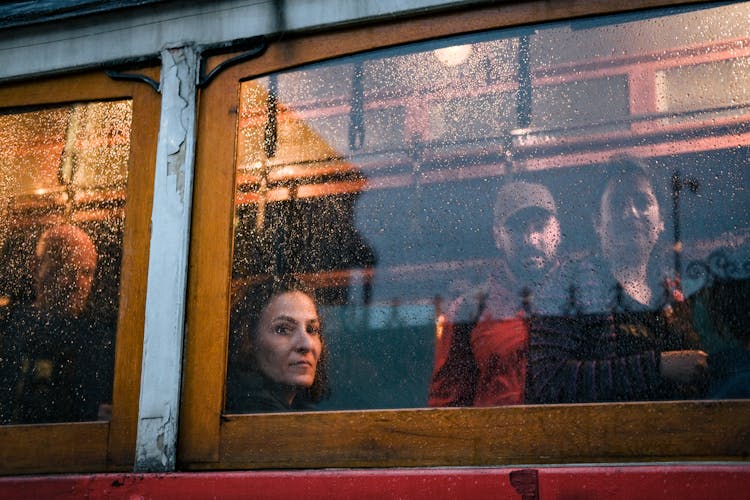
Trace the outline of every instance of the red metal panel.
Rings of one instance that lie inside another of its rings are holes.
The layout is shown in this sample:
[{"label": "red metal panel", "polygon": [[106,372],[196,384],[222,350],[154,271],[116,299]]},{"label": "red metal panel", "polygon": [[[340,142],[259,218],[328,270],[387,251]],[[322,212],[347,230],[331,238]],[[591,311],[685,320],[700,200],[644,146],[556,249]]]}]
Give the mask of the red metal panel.
[{"label": "red metal panel", "polygon": [[[750,463],[734,465],[672,465],[569,467],[529,469],[507,468],[467,468],[307,471],[173,473],[169,474],[108,474],[13,477],[0,478],[0,499],[27,498],[65,499],[80,498],[166,499],[243,498],[273,499],[288,498],[400,498],[434,500],[444,498],[522,498],[520,485],[525,484],[525,498],[554,499],[701,499],[750,499]],[[510,473],[515,473],[512,485]]]}]

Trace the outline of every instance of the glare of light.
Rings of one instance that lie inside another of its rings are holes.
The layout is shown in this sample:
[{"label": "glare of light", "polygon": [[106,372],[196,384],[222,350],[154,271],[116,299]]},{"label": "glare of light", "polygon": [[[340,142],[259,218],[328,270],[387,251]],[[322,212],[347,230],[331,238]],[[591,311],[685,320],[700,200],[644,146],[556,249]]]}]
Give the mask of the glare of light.
[{"label": "glare of light", "polygon": [[472,52],[472,45],[469,44],[465,45],[452,46],[434,50],[435,55],[440,62],[446,66],[451,67],[457,66],[463,63],[468,59]]},{"label": "glare of light", "polygon": [[255,161],[245,164],[242,168],[243,170],[248,171],[260,171],[263,165],[261,161]]},{"label": "glare of light", "polygon": [[443,336],[444,332],[446,319],[444,314],[440,314],[436,317],[435,326],[435,335],[437,340],[441,340]]},{"label": "glare of light", "polygon": [[276,175],[283,176],[288,176],[293,177],[297,173],[297,169],[295,167],[291,166],[285,166],[275,171]]}]

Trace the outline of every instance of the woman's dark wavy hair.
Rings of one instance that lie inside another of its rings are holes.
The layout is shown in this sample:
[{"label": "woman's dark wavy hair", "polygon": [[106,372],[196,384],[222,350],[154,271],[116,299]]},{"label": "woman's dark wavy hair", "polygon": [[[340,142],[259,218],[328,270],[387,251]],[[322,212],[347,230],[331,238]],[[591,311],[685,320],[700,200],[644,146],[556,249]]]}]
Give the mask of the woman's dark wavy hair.
[{"label": "woman's dark wavy hair", "polygon": [[[230,375],[237,371],[258,371],[252,352],[252,339],[256,335],[262,311],[273,298],[288,292],[299,292],[303,293],[312,299],[317,312],[319,305],[315,290],[292,277],[285,276],[268,279],[243,288],[235,295],[230,320],[230,339],[229,362],[228,368]],[[321,343],[321,353],[318,360],[315,377],[312,386],[305,390],[300,390],[297,397],[315,404],[329,395],[329,389],[327,367],[328,354],[321,323],[320,339]]]},{"label": "woman's dark wavy hair", "polygon": [[[657,186],[654,185],[652,177],[649,173],[650,167],[645,161],[637,157],[626,154],[619,154],[614,156],[607,162],[606,167],[607,177],[602,191],[602,195],[609,187],[615,187],[617,183],[621,182],[623,178],[632,177],[639,177],[645,179],[653,189],[655,194],[657,194]],[[632,188],[632,186],[626,184],[623,188]]]}]

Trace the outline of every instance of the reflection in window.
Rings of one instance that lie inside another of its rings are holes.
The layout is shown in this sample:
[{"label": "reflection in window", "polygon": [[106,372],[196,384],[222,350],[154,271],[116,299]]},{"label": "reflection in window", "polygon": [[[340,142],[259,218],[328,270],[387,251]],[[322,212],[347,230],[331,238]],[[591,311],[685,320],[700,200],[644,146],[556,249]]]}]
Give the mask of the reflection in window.
[{"label": "reflection in window", "polygon": [[78,104],[34,110],[13,111],[0,114],[0,128],[3,139],[0,151],[0,242],[3,273],[0,283],[2,303],[0,322],[0,423],[38,423],[110,419],[124,207],[132,114],[131,101],[114,101]]},{"label": "reflection in window", "polygon": [[[735,82],[742,80],[747,59],[748,3],[676,13],[617,17],[479,34],[373,52],[243,82],[240,92],[232,321],[228,385],[233,392],[249,372],[268,386],[281,382],[256,367],[259,351],[242,305],[257,283],[292,275],[316,291],[326,350],[329,397],[314,405],[321,409],[349,409],[675,399],[748,396],[748,319],[744,311],[750,229],[749,109]],[[228,411],[256,411],[238,404]]]}]

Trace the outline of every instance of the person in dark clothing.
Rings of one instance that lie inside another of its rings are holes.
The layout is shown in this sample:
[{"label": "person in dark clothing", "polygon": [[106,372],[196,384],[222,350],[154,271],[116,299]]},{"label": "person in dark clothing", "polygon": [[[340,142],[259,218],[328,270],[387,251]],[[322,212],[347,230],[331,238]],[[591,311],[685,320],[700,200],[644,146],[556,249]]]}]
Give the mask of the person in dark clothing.
[{"label": "person in dark clothing", "polygon": [[568,317],[535,316],[530,319],[529,363],[526,394],[528,403],[560,403],[651,400],[700,397],[702,393],[700,379],[706,373],[705,357],[700,350],[684,349],[694,343],[692,333],[681,329],[669,315],[659,311],[600,314],[584,314]]},{"label": "person in dark clothing", "polygon": [[535,316],[530,319],[529,350],[526,391],[528,403],[553,403],[669,399],[700,397],[705,389],[707,356],[700,348],[699,337],[693,328],[690,309],[681,292],[678,281],[649,271],[652,254],[664,225],[653,188],[641,162],[631,158],[617,158],[605,167],[612,173],[602,196],[597,227],[602,254],[589,262],[590,276],[583,278],[579,285],[579,313],[567,316]]},{"label": "person in dark clothing", "polygon": [[[737,262],[721,250],[717,250],[708,260],[712,261],[714,257],[720,261],[729,262],[733,264],[713,273],[715,277],[711,284],[700,291],[693,300],[701,302],[710,317],[710,322],[717,335],[725,341],[724,347],[712,353],[709,358],[709,366],[711,373],[711,382],[707,397],[714,399],[750,399],[750,308],[746,305],[750,294],[750,280],[747,276],[750,260]],[[735,273],[727,273],[724,269],[731,269]]]},{"label": "person in dark clothing", "polygon": [[97,419],[99,404],[111,401],[111,371],[101,366],[102,359],[107,357],[95,332],[83,315],[90,296],[98,255],[92,240],[84,230],[70,224],[58,224],[43,231],[36,245],[34,268],[34,298],[32,303],[14,305],[3,323],[3,367],[1,376],[4,392],[0,418],[5,423],[42,423]]},{"label": "person in dark clothing", "polygon": [[90,376],[90,356],[86,346],[93,333],[85,320],[51,311],[40,310],[34,304],[14,308],[9,317],[9,340],[7,350],[9,365],[12,369],[10,376],[8,410],[6,414],[6,423],[43,423],[92,420],[97,418],[94,398],[88,399],[91,395]]},{"label": "person in dark clothing", "polygon": [[274,412],[314,409],[313,405],[325,396],[327,391],[326,355],[317,305],[311,293],[298,283],[287,279],[266,282],[252,288],[242,297],[234,311],[232,347],[230,353],[227,386],[226,411],[231,413]]}]

